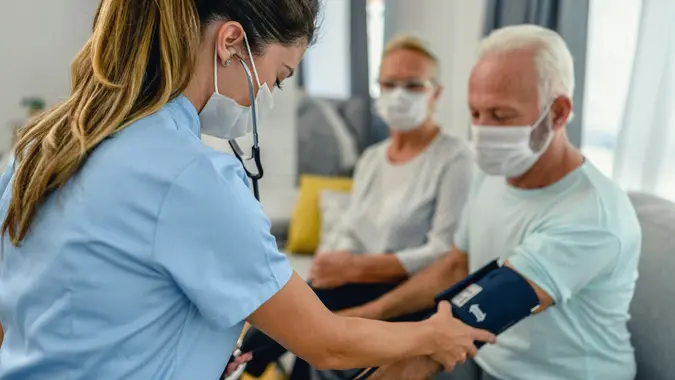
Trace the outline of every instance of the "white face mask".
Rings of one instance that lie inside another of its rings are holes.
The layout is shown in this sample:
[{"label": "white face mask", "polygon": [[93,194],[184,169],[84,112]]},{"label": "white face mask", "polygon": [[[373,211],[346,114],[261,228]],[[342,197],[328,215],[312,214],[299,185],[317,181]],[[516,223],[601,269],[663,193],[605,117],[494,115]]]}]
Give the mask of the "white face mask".
[{"label": "white face mask", "polygon": [[431,95],[430,91],[420,93],[408,91],[401,88],[382,92],[376,103],[377,112],[392,130],[404,132],[412,130],[420,126],[426,120],[429,115],[429,99]]},{"label": "white face mask", "polygon": [[[201,133],[221,139],[232,140],[243,136],[249,133],[253,130],[252,111],[252,107],[239,105],[235,100],[220,94],[218,88],[218,62],[217,45],[214,52],[214,85],[215,91],[199,115],[201,127]],[[261,84],[246,35],[244,34],[245,42],[252,65],[253,72],[259,88],[255,101],[258,121],[264,119],[274,107],[274,101],[270,87],[266,84]]]},{"label": "white face mask", "polygon": [[[543,123],[550,110],[550,104],[532,126],[472,126],[472,141],[476,155],[476,161],[481,170],[490,175],[497,175],[509,178],[516,178],[524,174],[534,165],[549,146],[553,138],[553,132],[550,128],[549,123]],[[532,147],[532,135],[536,128],[547,128],[546,139],[538,149]]]}]

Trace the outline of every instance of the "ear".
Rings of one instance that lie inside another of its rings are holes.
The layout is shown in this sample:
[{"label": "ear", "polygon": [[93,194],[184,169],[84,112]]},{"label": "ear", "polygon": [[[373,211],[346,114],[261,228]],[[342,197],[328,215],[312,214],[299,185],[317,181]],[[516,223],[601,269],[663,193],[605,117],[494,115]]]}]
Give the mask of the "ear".
[{"label": "ear", "polygon": [[228,59],[236,55],[242,56],[237,50],[237,48],[243,45],[244,37],[244,31],[242,26],[240,23],[232,21],[226,21],[218,29],[216,36],[216,40],[219,56],[224,63]]},{"label": "ear", "polygon": [[559,96],[552,104],[551,109],[553,116],[552,125],[554,130],[565,128],[571,117],[572,113],[572,100],[567,96]]},{"label": "ear", "polygon": [[444,91],[444,87],[441,85],[437,85],[434,91],[433,97],[435,101],[439,101]]}]

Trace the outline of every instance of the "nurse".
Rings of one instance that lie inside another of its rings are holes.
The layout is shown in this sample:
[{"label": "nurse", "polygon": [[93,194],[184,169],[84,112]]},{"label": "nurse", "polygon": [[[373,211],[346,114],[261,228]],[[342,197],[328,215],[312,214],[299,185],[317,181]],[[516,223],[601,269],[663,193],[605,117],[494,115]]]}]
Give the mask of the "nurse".
[{"label": "nurse", "polygon": [[269,223],[250,190],[241,164],[234,157],[206,148],[200,140],[200,132],[229,140],[247,133],[251,125],[249,78],[253,78],[252,92],[261,118],[272,108],[271,90],[292,75],[314,34],[319,5],[318,0],[103,0],[96,15],[93,33],[72,64],[72,93],[64,102],[35,119],[21,130],[14,161],[0,179],[0,212],[3,216],[0,269],[0,318],[5,334],[0,351],[0,380],[65,379],[217,379],[224,367],[246,320],[318,368],[367,367],[414,356],[431,356],[448,368],[475,353],[474,340],[493,341],[493,335],[467,327],[451,317],[449,305],[440,305],[438,314],[423,323],[395,324],[335,316],[321,304],[307,285],[294,273],[269,232]]}]

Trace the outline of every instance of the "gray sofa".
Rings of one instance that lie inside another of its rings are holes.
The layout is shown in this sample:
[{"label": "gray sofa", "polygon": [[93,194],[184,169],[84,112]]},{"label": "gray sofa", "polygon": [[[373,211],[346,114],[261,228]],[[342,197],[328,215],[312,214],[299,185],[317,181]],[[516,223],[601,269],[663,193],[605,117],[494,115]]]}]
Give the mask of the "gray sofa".
[{"label": "gray sofa", "polygon": [[629,324],[636,353],[638,372],[636,380],[668,380],[675,379],[675,210],[675,204],[654,196],[638,193],[630,194],[642,227],[643,239],[643,247],[639,270],[640,275],[631,308],[632,319]]}]

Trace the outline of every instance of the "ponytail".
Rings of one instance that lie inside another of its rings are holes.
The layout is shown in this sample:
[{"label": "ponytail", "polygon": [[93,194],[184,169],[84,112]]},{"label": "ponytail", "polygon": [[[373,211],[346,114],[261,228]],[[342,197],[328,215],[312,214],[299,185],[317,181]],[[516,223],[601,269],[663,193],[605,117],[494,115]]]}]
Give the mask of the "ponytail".
[{"label": "ponytail", "polygon": [[200,41],[200,24],[194,0],[102,0],[96,14],[93,33],[71,65],[71,93],[68,99],[31,121],[19,131],[19,140],[15,148],[15,172],[12,184],[12,196],[7,215],[2,225],[2,234],[8,233],[12,243],[19,246],[27,234],[38,208],[52,191],[62,188],[84,163],[87,157],[98,144],[135,121],[157,111],[186,88],[191,78]]}]

